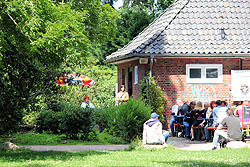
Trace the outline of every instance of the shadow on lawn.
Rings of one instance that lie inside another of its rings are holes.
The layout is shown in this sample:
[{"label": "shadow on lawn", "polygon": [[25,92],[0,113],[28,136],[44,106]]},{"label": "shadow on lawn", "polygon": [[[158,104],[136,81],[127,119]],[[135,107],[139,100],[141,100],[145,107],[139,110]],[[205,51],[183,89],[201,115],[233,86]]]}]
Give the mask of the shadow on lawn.
[{"label": "shadow on lawn", "polygon": [[228,161],[228,163],[224,162],[225,163],[221,162],[215,162],[203,161],[199,161],[191,160],[189,161],[154,161],[154,162],[167,165],[175,165],[183,167],[197,166],[202,167],[214,166],[223,167],[227,167],[229,166],[234,167],[232,166],[237,167],[249,167],[249,163],[245,162],[241,162],[234,165],[230,164]]},{"label": "shadow on lawn", "polygon": [[55,160],[66,161],[73,158],[82,158],[86,156],[108,154],[108,152],[94,151],[81,151],[83,152],[77,151],[73,152],[61,151],[39,151],[21,150],[23,151],[5,152],[0,152],[0,161],[4,162],[21,162],[29,160],[33,161],[34,160]]}]

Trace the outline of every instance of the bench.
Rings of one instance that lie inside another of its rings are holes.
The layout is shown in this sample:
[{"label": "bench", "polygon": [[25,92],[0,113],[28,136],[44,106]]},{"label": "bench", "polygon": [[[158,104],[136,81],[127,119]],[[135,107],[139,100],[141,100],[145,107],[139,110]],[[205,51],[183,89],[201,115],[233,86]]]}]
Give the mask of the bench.
[{"label": "bench", "polygon": [[250,132],[249,127],[250,125],[244,125],[241,127],[242,131],[242,132],[246,132],[246,136],[249,137],[250,137]]},{"label": "bench", "polygon": [[31,131],[36,131],[36,125],[19,125],[20,131],[20,133],[27,133]]},{"label": "bench", "polygon": [[[206,130],[207,128],[210,132],[210,138],[213,139],[213,137],[214,131],[218,128],[216,127],[207,127]],[[222,127],[222,129],[227,129],[227,127]]]},{"label": "bench", "polygon": [[194,132],[194,137],[196,140],[200,140],[201,138],[201,130],[205,127],[197,126],[193,126]]},{"label": "bench", "polygon": [[182,134],[183,132],[184,125],[179,123],[173,123],[174,127],[174,132],[176,133],[176,137],[179,137],[178,134],[180,127],[181,129]]}]

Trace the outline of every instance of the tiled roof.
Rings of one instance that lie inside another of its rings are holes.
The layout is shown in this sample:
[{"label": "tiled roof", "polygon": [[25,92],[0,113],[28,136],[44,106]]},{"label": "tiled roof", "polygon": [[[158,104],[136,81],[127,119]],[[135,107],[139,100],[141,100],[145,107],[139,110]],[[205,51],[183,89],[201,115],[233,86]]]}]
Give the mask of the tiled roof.
[{"label": "tiled roof", "polygon": [[162,14],[129,43],[125,46],[117,51],[106,57],[107,62],[111,62],[133,56],[134,55],[140,55],[140,56],[153,54],[158,55],[204,55],[202,56],[211,55],[250,54],[250,0],[178,0],[172,5]]}]

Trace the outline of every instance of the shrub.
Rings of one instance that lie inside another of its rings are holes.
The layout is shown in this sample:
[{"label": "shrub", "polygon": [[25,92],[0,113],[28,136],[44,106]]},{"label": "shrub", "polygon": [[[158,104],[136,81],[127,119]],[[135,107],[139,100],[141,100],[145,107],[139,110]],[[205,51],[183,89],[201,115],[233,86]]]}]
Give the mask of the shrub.
[{"label": "shrub", "polygon": [[154,78],[151,79],[151,83],[150,85],[149,78],[150,77],[145,77],[141,83],[140,84],[140,94],[142,99],[148,104],[150,104],[151,107],[154,113],[155,112],[159,115],[159,119],[163,124],[164,122],[165,104],[165,99],[162,92],[160,87],[156,85]]},{"label": "shrub", "polygon": [[25,115],[22,119],[22,123],[26,125],[34,125],[36,123],[36,119],[39,113],[35,111],[29,113],[25,113]]},{"label": "shrub", "polygon": [[63,104],[61,107],[60,111],[47,110],[43,110],[40,114],[37,119],[37,123],[38,129],[39,132],[46,131],[52,132],[54,134],[65,134],[67,138],[76,139],[87,139],[92,129],[92,123],[91,114],[92,110],[90,109],[84,109],[78,106]]},{"label": "shrub", "polygon": [[101,132],[97,132],[97,138],[100,143],[104,143],[106,142],[108,144],[126,144],[127,142],[122,139],[123,138],[113,136],[108,133],[106,129],[104,130],[100,133]]},{"label": "shrub", "polygon": [[108,113],[107,120],[108,124],[110,133],[115,136],[118,136],[129,142],[137,136],[142,135],[143,127],[143,123],[150,118],[151,108],[144,103],[144,102],[140,100],[136,100],[132,98],[130,98],[130,100],[125,104],[124,104],[117,106],[113,106],[106,109],[107,115]]},{"label": "shrub", "polygon": [[111,107],[112,107],[111,105],[110,107],[102,108],[97,108],[94,110],[93,110],[92,114],[92,118],[94,126],[95,129],[100,131],[101,132],[106,129],[109,129],[108,122],[108,118],[109,120],[108,116],[107,109]]}]

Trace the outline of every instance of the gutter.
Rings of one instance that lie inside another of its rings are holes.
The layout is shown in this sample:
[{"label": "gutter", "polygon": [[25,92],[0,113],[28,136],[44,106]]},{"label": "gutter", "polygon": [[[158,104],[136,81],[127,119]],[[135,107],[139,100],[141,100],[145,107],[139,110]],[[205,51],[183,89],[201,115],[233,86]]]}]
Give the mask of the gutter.
[{"label": "gutter", "polygon": [[[249,53],[245,54],[236,54],[228,53],[225,53],[221,54],[177,54],[166,54],[162,55],[158,54],[154,54],[154,58],[249,58],[250,56],[250,54]],[[150,58],[150,54],[131,54],[129,55],[125,55],[113,58],[110,59],[105,61],[106,63],[111,64],[120,64],[120,62],[125,61],[130,61],[135,60],[141,58]]]}]

